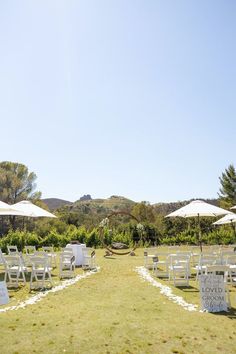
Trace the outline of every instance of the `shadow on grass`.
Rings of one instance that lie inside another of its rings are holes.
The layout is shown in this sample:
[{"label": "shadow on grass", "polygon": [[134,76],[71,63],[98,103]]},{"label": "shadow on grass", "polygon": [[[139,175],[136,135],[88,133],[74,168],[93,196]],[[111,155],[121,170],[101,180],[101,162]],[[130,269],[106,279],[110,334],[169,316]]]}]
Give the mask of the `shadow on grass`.
[{"label": "shadow on grass", "polygon": [[16,293],[22,292],[21,291],[23,287],[22,283],[20,286],[19,284],[19,287],[10,286],[6,289],[8,289],[9,298],[14,298]]},{"label": "shadow on grass", "polygon": [[236,309],[234,308],[230,308],[228,312],[219,312],[211,313],[216,316],[221,316],[226,317],[230,319],[235,320],[236,318]]},{"label": "shadow on grass", "polygon": [[181,285],[175,287],[187,293],[190,293],[195,292],[199,293],[199,289],[195,287],[191,286],[187,286]]}]

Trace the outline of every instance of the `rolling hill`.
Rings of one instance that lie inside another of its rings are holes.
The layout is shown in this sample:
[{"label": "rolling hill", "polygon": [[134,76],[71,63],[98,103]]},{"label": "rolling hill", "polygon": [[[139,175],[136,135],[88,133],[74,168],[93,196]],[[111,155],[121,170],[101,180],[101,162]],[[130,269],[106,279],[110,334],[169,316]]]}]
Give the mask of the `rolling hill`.
[{"label": "rolling hill", "polygon": [[72,202],[56,198],[46,198],[41,200],[48,206],[49,210],[53,211],[66,205],[70,205],[73,204]]}]

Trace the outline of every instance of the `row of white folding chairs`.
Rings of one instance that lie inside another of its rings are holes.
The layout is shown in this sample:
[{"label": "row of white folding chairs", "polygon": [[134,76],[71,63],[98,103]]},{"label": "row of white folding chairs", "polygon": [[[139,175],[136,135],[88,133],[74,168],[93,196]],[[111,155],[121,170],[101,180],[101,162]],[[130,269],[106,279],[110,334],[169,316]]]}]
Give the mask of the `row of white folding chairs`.
[{"label": "row of white folding chairs", "polygon": [[[182,279],[186,286],[189,284],[189,278],[191,274],[191,267],[190,263],[191,257],[187,252],[180,253],[167,255],[166,253],[160,253],[156,256],[152,256],[153,262],[153,271],[157,277],[167,277],[174,280],[174,284],[176,285],[176,281],[177,279],[180,283]],[[223,264],[221,257],[215,254],[202,254],[200,255],[198,264],[194,267],[193,267],[196,272],[196,278],[198,281],[199,275],[206,273],[207,266],[218,265],[226,265],[228,268],[229,280],[232,284],[236,282],[236,253],[229,253],[225,258]]]},{"label": "row of white folding chairs", "polygon": [[[73,277],[75,274],[75,258],[73,254],[73,249],[69,247],[65,247],[62,251],[60,255],[59,272],[59,276],[60,278],[69,277]],[[86,247],[82,249],[83,255],[82,268],[85,270],[91,270],[96,269],[96,257],[94,249]]]},{"label": "row of white folding chairs", "polygon": [[50,261],[50,266],[54,268],[58,267],[57,266],[57,256],[52,246],[43,246],[41,251],[37,251],[35,246],[25,246],[24,251],[25,249],[26,254],[26,258],[27,256],[28,258],[32,255],[38,256],[46,254],[48,257]]},{"label": "row of white folding chairs", "polygon": [[[51,264],[51,254],[44,251],[40,252],[35,251],[31,248],[34,252],[28,253],[26,262],[22,257],[22,254],[17,252],[16,250],[9,255],[3,257],[3,263],[5,267],[5,280],[8,286],[13,287],[18,287],[21,280],[25,285],[26,281],[25,278],[25,274],[27,271],[27,266],[31,268],[30,289],[37,288],[45,288],[48,282],[51,286],[53,285],[52,281],[51,272],[52,269]],[[65,248],[60,256],[59,276],[60,278],[69,277],[73,277],[75,270],[75,258],[72,249]]]},{"label": "row of white folding chairs", "polygon": [[[50,265],[50,259],[46,254],[41,255],[34,255],[30,256],[30,268],[31,272],[30,283],[30,291],[34,288],[45,288],[48,282],[51,286],[53,285],[52,281],[51,272],[52,269]],[[19,282],[23,282],[24,286],[26,283],[26,279],[25,274],[27,274],[28,270],[20,254],[9,255],[4,255],[3,260],[5,271],[5,275],[4,279],[9,287],[19,287]]]},{"label": "row of white folding chairs", "polygon": [[56,258],[57,260],[56,254],[52,246],[43,246],[41,251],[37,251],[35,246],[24,246],[25,254],[22,254],[22,252],[19,252],[17,246],[13,246],[15,245],[11,246],[7,246],[8,254],[11,255],[15,255],[17,254],[21,256],[25,264],[26,265],[30,265],[30,256],[40,256],[46,254],[47,254],[51,263],[50,266],[52,267],[56,267],[57,265]]},{"label": "row of white folding chairs", "polygon": [[188,256],[189,256],[191,262],[193,261],[192,259],[193,255],[192,254],[190,251],[180,251],[180,250],[175,253],[160,252],[159,250],[150,250],[152,251],[146,249],[144,252],[144,266],[147,268],[152,268],[153,266],[153,258],[156,257],[158,258],[158,261],[161,266],[161,263],[164,267],[168,266],[169,262],[168,259],[171,255]]},{"label": "row of white folding chairs", "polygon": [[177,284],[181,285],[189,285],[189,278],[191,274],[191,269],[190,265],[191,255],[186,252],[180,252],[177,254],[171,254],[163,253],[159,252],[156,256],[152,256],[153,265],[152,265],[154,273],[158,277],[164,277],[169,279],[169,281],[173,280],[175,286]]},{"label": "row of white folding chairs", "polygon": [[[223,250],[219,253],[211,252],[206,252],[206,251],[201,253],[199,249],[198,252],[185,251],[181,251],[179,250],[174,254],[178,255],[182,254],[183,255],[185,254],[190,256],[190,259],[193,266],[197,266],[199,263],[201,257],[206,256],[211,256],[217,258],[217,263],[222,265],[226,264],[227,258],[236,254],[233,250]],[[168,257],[170,253],[162,252],[160,252],[156,249],[146,249],[144,252],[144,266],[148,268],[152,268],[152,261],[153,257],[157,257],[161,256],[162,257],[162,262],[166,262],[164,260]]]}]

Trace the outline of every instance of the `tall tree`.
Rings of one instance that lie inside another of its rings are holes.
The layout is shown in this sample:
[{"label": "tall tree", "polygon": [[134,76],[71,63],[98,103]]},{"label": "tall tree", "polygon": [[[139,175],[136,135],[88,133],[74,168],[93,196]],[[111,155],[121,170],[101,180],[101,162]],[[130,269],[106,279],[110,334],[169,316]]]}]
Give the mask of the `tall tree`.
[{"label": "tall tree", "polygon": [[8,203],[13,204],[19,201],[27,199],[38,199],[42,196],[40,192],[35,192],[36,184],[35,182],[37,177],[35,173],[28,171],[28,167],[23,164],[7,161],[3,161],[5,162],[0,162],[0,200]]},{"label": "tall tree", "polygon": [[228,168],[223,172],[221,177],[219,177],[221,185],[220,191],[218,194],[220,198],[221,206],[227,208],[225,207],[230,207],[234,205],[236,205],[236,172],[233,164],[230,164]]},{"label": "tall tree", "polygon": [[145,201],[143,201],[140,203],[135,204],[132,210],[131,214],[135,216],[140,222],[151,222],[151,223],[155,221],[155,212],[154,207],[147,202]]}]

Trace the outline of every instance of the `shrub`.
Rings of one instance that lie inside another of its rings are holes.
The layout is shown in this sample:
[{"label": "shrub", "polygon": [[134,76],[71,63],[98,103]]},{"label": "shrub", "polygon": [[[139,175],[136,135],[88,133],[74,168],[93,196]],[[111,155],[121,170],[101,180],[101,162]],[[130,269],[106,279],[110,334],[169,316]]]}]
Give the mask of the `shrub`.
[{"label": "shrub", "polygon": [[26,245],[31,245],[38,246],[39,244],[39,239],[36,233],[32,233],[25,231],[20,231],[18,230],[14,231],[10,230],[7,235],[0,240],[0,245],[1,249],[5,252],[7,251],[7,246],[10,245],[16,245],[19,251],[22,251]]},{"label": "shrub", "polygon": [[56,230],[52,229],[50,232],[46,237],[41,240],[41,246],[53,246],[57,248],[61,247],[65,247],[68,242],[69,244],[70,239],[65,235],[58,234]]},{"label": "shrub", "polygon": [[93,229],[89,234],[87,234],[86,242],[86,246],[91,247],[95,247],[95,248],[101,245],[101,243],[99,235],[99,231],[97,229]]},{"label": "shrub", "polygon": [[126,232],[122,232],[124,233],[115,233],[112,238],[112,242],[120,242],[126,244],[128,246],[130,246],[132,242],[131,236],[130,233]]}]

